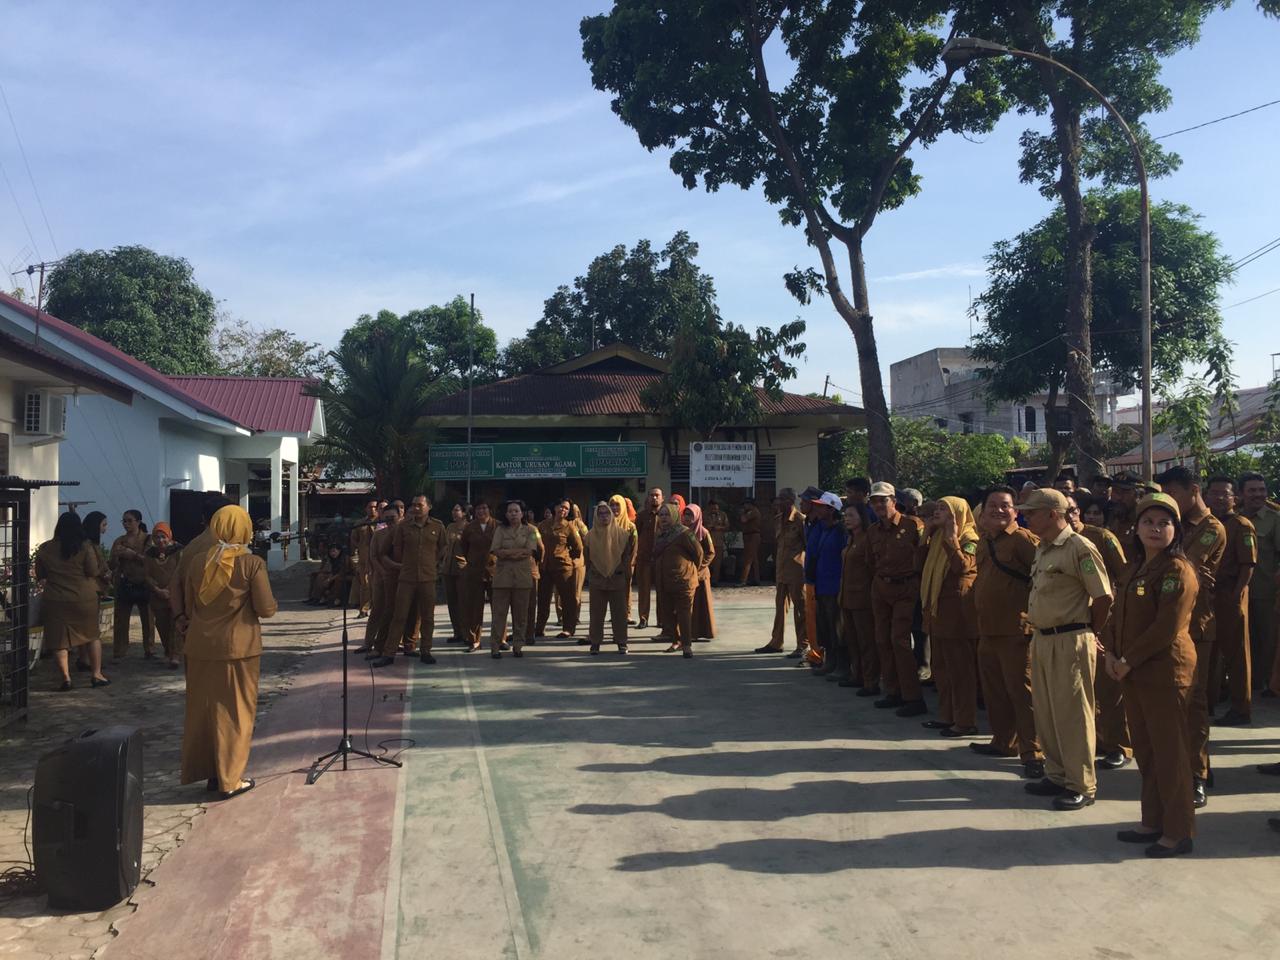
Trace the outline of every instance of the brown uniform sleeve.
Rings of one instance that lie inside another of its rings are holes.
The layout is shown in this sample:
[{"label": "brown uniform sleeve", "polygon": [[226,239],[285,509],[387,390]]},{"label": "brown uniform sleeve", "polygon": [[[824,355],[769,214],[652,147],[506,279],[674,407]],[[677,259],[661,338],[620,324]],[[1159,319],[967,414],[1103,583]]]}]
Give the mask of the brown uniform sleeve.
[{"label": "brown uniform sleeve", "polygon": [[261,562],[255,565],[255,569],[250,582],[250,600],[255,615],[260,619],[266,619],[275,615],[278,608],[277,602],[271,590],[269,579],[265,564]]},{"label": "brown uniform sleeve", "polygon": [[1131,668],[1135,668],[1147,660],[1171,646],[1179,634],[1188,632],[1192,612],[1199,587],[1186,567],[1178,565],[1163,576],[1158,587],[1159,593],[1155,617],[1145,629],[1130,641],[1124,642],[1123,659]]},{"label": "brown uniform sleeve", "polygon": [[40,580],[46,579],[48,575],[43,556],[44,550],[39,550],[36,554],[34,562],[35,579]]},{"label": "brown uniform sleeve", "polygon": [[703,559],[701,565],[701,569],[707,569],[713,561],[716,554],[713,540],[708,532],[703,540],[700,544],[703,550]]},{"label": "brown uniform sleeve", "polygon": [[392,558],[397,565],[403,563],[404,545],[404,525],[403,523],[396,526],[393,531],[392,538],[392,547],[391,552]]},{"label": "brown uniform sleeve", "polygon": [[569,555],[572,559],[577,559],[583,556],[583,541],[577,529],[571,524],[568,529],[567,544]]},{"label": "brown uniform sleeve", "polygon": [[436,570],[438,575],[443,573],[446,569],[448,556],[451,548],[447,531],[441,523],[437,545]]}]

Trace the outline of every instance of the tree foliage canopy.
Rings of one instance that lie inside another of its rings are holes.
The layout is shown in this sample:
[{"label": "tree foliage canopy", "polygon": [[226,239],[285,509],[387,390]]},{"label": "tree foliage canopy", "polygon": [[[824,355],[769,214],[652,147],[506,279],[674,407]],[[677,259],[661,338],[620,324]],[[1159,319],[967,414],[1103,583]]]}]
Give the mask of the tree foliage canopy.
[{"label": "tree foliage canopy", "polygon": [[173,375],[210,373],[218,368],[209,343],[216,322],[214,296],[194,281],[192,265],[185,259],[159,254],[143,246],[121,246],[108,251],[73,251],[46,278],[48,312],[83,329],[163,373]]},{"label": "tree foliage canopy", "polygon": [[307,341],[282,328],[258,328],[241,319],[224,319],[212,335],[212,345],[220,374],[229,376],[322,378],[334,372],[328,352],[318,343]]},{"label": "tree foliage canopy", "polygon": [[699,247],[684,230],[678,232],[658,251],[646,240],[639,240],[629,251],[622,243],[591,261],[585,274],[576,277],[571,285],[561,285],[544,303],[543,315],[524,337],[513,339],[503,351],[501,366],[506,375],[525,373],[558,363],[607,343],[622,342],[659,357],[668,355],[681,318],[692,309],[714,309],[715,295],[713,280],[695,262]]}]

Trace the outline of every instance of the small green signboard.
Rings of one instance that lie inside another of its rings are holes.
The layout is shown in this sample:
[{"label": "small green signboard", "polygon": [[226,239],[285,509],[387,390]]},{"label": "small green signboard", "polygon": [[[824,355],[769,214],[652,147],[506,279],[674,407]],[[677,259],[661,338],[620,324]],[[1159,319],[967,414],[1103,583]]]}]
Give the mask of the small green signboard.
[{"label": "small green signboard", "polygon": [[[471,479],[527,479],[617,477],[643,477],[647,475],[647,445],[643,443],[596,442],[586,443],[504,443],[471,445]],[[467,475],[467,444],[434,444],[429,449],[430,475],[435,479],[466,479]]]}]

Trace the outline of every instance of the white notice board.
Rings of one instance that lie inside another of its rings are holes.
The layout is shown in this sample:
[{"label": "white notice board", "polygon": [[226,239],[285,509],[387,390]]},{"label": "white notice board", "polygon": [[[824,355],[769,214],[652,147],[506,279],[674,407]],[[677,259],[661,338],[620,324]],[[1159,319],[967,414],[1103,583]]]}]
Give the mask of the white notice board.
[{"label": "white notice board", "polygon": [[749,442],[694,442],[689,447],[690,481],[691,487],[726,488],[751,488],[754,484],[756,445]]}]

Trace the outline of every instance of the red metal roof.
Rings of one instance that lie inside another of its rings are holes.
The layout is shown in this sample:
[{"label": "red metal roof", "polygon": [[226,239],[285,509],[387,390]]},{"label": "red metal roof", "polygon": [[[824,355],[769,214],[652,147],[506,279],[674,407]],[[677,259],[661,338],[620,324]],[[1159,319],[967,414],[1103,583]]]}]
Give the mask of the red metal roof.
[{"label": "red metal roof", "polygon": [[166,379],[224,416],[254,431],[302,434],[311,431],[317,399],[304,393],[304,388],[315,381],[301,378],[264,378],[209,376],[171,376]]},{"label": "red metal roof", "polygon": [[[598,372],[588,368],[564,374],[532,373],[476,387],[474,391],[474,415],[479,416],[531,416],[544,415],[591,416],[642,416],[651,414],[640,397],[646,387],[662,379],[663,374],[655,371],[626,371]],[[786,393],[777,402],[758,389],[762,410],[768,416],[803,414],[857,414],[859,409],[818,398]],[[430,403],[423,412],[428,416],[466,416],[468,395],[463,391]]]}]

